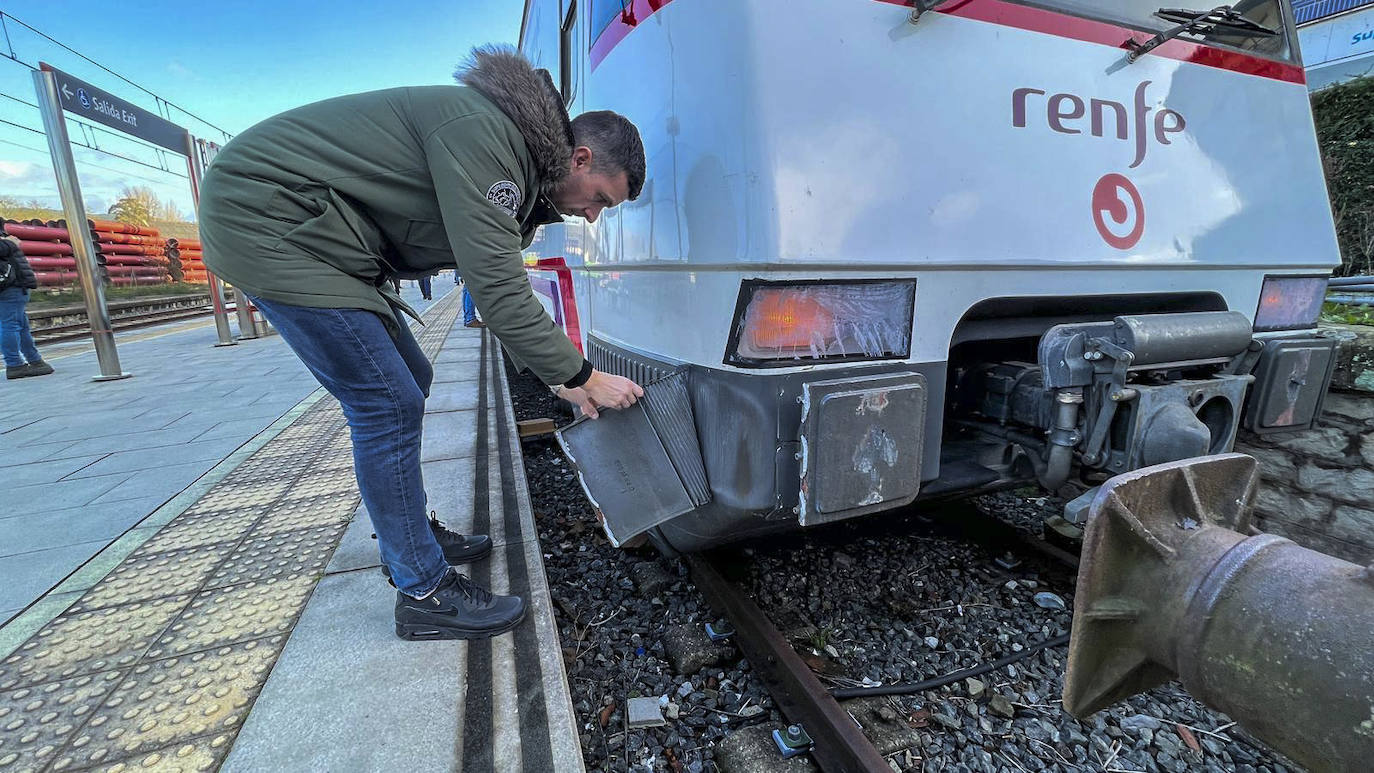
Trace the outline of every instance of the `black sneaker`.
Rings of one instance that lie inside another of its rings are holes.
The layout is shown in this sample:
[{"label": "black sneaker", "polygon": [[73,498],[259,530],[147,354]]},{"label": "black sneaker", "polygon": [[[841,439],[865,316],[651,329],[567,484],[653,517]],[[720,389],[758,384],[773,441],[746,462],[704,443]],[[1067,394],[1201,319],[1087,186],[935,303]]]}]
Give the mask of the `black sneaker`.
[{"label": "black sneaker", "polygon": [[[431,513],[429,520],[431,529],[443,552],[445,558],[450,565],[455,566],[474,562],[488,557],[492,550],[492,539],[487,535],[464,535],[449,529]],[[382,572],[390,582],[391,576],[389,568],[382,563]],[[372,538],[377,539],[374,532]]]},{"label": "black sneaker", "polygon": [[35,362],[31,362],[27,364],[28,372],[25,376],[37,376],[46,375],[54,373],[53,367],[44,361],[40,360]]},{"label": "black sneaker", "polygon": [[28,371],[28,365],[21,365],[17,366],[6,366],[6,380],[12,380],[22,378],[32,375]]},{"label": "black sneaker", "polygon": [[488,535],[464,535],[449,529],[437,519],[436,514],[431,512],[429,522],[432,531],[450,565],[459,565],[477,561],[488,557],[492,551],[493,542]]},{"label": "black sneaker", "polygon": [[496,595],[474,583],[451,567],[440,585],[425,599],[415,599],[398,591],[394,611],[397,637],[409,640],[484,639],[509,631],[525,619],[526,605],[521,597]]}]

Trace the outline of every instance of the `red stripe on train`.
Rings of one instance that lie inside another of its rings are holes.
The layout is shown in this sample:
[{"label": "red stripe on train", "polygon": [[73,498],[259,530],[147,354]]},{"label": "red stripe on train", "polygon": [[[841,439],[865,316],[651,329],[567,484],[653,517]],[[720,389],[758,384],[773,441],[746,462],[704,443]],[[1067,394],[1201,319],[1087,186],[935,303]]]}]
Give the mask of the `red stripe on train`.
[{"label": "red stripe on train", "polygon": [[[1109,23],[1092,20],[1000,0],[964,0],[942,8],[935,12],[1127,50],[1127,40],[1146,41],[1150,34]],[[1149,55],[1298,84],[1305,84],[1305,73],[1300,66],[1234,51],[1216,48],[1174,38],[1154,50]],[[632,0],[627,7],[593,43],[590,54],[590,64],[593,70],[630,31],[672,0]],[[912,0],[875,0],[882,3],[911,7]]]}]

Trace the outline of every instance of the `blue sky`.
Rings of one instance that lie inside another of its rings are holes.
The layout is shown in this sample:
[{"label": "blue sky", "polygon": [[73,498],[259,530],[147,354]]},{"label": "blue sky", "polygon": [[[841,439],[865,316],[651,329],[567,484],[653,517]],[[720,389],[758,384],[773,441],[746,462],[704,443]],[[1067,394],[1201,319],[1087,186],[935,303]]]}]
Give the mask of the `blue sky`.
[{"label": "blue sky", "polygon": [[[452,72],[475,44],[516,41],[523,5],[522,0],[453,0],[449,2],[376,3],[347,0],[326,3],[297,0],[208,2],[156,0],[134,3],[82,0],[0,1],[0,9],[211,123],[234,133],[284,109],[336,95],[396,86],[452,83]],[[92,211],[103,211],[125,185],[146,185],[189,212],[190,195],[182,160],[103,130],[83,129],[68,121],[74,141],[91,143],[156,167],[150,168],[88,149],[75,149],[84,197]],[[44,136],[0,123],[0,195],[58,205],[57,193]],[[31,63],[42,60],[151,111],[157,108],[153,98],[8,20],[8,44],[0,38],[0,51]],[[34,87],[28,67],[0,58],[0,93],[34,102]],[[37,109],[0,97],[0,120],[42,129]],[[169,117],[198,136],[220,140],[218,131],[172,109]]]}]

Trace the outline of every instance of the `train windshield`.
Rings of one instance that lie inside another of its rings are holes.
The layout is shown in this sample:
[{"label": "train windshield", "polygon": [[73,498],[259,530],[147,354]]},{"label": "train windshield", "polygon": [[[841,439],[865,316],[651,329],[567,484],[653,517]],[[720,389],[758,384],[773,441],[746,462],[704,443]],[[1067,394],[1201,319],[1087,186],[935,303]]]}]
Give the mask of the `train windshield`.
[{"label": "train windshield", "polygon": [[[1276,35],[1248,33],[1242,30],[1219,25],[1210,33],[1185,33],[1179,38],[1225,48],[1238,49],[1268,57],[1288,60],[1293,58],[1293,49],[1290,43],[1290,32],[1280,0],[1241,0],[1230,7],[1234,12],[1249,21],[1280,33]],[[1168,12],[1191,8],[1200,14],[1216,7],[1209,2],[1193,4],[1179,2],[1163,4],[1161,0],[1015,0],[1020,3],[1071,13],[1078,16],[1118,23],[1152,33],[1170,29],[1178,25],[1177,14]],[[1160,18],[1155,12],[1164,12],[1168,18]]]}]

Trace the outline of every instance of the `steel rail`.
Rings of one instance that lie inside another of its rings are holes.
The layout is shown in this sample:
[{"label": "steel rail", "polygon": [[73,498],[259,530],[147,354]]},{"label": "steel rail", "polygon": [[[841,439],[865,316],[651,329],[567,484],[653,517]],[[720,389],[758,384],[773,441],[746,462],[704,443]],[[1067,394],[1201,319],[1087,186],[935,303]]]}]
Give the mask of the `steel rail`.
[{"label": "steel rail", "polygon": [[[212,310],[208,307],[154,310],[147,312],[116,317],[112,321],[112,330],[119,331],[135,329],[158,324],[162,322],[171,322],[203,316],[211,314]],[[56,343],[81,338],[89,334],[89,323],[83,322],[60,325],[32,331],[36,343]]]},{"label": "steel rail", "polygon": [[727,580],[712,555],[693,554],[686,557],[695,584],[714,610],[730,620],[735,629],[735,641],[778,706],[790,722],[801,725],[814,741],[809,755],[825,773],[890,773],[891,767],[862,731],[855,719],[833,698],[767,616],[740,586]]}]

